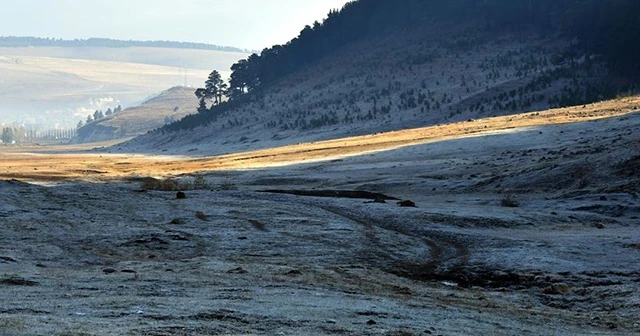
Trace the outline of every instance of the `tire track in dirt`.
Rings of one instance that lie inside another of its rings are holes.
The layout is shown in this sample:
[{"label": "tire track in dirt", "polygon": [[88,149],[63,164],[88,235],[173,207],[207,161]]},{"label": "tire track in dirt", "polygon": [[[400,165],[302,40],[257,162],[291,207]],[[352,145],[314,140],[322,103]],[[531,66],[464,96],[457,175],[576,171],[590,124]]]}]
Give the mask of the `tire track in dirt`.
[{"label": "tire track in dirt", "polygon": [[[461,240],[449,234],[433,230],[425,231],[414,227],[410,224],[405,222],[392,220],[383,220],[369,216],[363,216],[341,207],[331,206],[313,205],[330,213],[361,225],[365,228],[365,235],[369,241],[377,250],[369,261],[389,272],[400,276],[422,280],[448,280],[450,274],[458,272],[468,267],[469,257],[469,250]],[[409,260],[399,260],[393,256],[396,252],[384,247],[376,233],[374,227],[396,232],[409,237],[416,237],[422,240],[429,250],[429,256],[420,262],[413,262]]]},{"label": "tire track in dirt", "polygon": [[[543,287],[550,284],[538,281],[534,274],[529,274],[477,264],[470,264],[470,253],[469,246],[476,242],[473,237],[465,235],[457,235],[432,229],[428,229],[395,217],[389,216],[383,218],[364,215],[342,207],[335,206],[315,205],[315,206],[335,215],[365,227],[365,234],[370,243],[379,252],[364,260],[386,272],[402,277],[426,282],[441,281],[453,282],[459,286],[467,288],[474,286],[487,288],[514,287],[518,288]],[[393,257],[395,252],[384,247],[374,231],[374,227],[396,232],[403,235],[421,239],[429,249],[429,254],[423,261],[403,260]]]}]

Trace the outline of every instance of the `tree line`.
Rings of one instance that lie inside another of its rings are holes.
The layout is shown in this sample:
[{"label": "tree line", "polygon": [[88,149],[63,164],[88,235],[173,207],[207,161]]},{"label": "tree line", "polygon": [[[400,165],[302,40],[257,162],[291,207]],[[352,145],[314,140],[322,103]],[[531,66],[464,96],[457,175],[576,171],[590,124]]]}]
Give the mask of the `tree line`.
[{"label": "tree line", "polygon": [[57,129],[41,130],[27,129],[22,125],[18,126],[2,127],[0,138],[0,143],[7,144],[21,144],[43,139],[48,140],[62,140],[71,139],[75,134],[76,129]]},{"label": "tree line", "polygon": [[75,128],[78,129],[95,121],[97,121],[113,114],[118,113],[122,111],[122,109],[121,105],[119,105],[113,109],[109,108],[104,112],[101,110],[95,110],[93,114],[91,114],[87,115],[86,120],[87,121],[80,120]]},{"label": "tree line", "polygon": [[252,51],[228,46],[223,46],[201,43],[186,42],[166,41],[136,41],[130,40],[128,41],[104,38],[96,38],[68,40],[52,38],[44,38],[28,36],[24,37],[20,36],[0,36],[0,47],[96,47],[117,48],[140,47],[151,47],[181,49],[212,50],[218,51],[247,53]]}]

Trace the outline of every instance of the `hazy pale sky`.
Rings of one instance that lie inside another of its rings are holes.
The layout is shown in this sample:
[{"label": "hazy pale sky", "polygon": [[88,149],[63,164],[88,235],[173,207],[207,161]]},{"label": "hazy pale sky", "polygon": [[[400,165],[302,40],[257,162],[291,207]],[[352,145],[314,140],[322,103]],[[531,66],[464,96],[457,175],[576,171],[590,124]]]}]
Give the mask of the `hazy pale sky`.
[{"label": "hazy pale sky", "polygon": [[191,42],[199,42],[260,50],[266,47],[287,42],[298,34],[306,24],[310,24],[315,20],[322,21],[331,8],[341,8],[349,0],[28,0],[0,0],[0,36],[33,36],[69,39],[99,37],[129,40],[167,40]]}]

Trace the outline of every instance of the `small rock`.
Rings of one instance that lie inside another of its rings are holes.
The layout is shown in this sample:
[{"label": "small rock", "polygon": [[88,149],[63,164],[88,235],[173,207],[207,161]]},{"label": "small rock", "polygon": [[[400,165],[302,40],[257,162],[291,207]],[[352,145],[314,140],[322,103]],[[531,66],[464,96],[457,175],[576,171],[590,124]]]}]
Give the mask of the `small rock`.
[{"label": "small rock", "polygon": [[544,289],[543,292],[544,294],[557,295],[567,294],[567,293],[571,292],[571,287],[565,283],[556,283]]},{"label": "small rock", "polygon": [[207,215],[205,213],[201,212],[196,212],[196,218],[197,218],[203,221],[209,221],[209,219]]},{"label": "small rock", "polygon": [[245,274],[249,272],[241,267],[238,267],[227,271],[227,273],[232,274]]},{"label": "small rock", "polygon": [[402,207],[416,207],[416,205],[413,201],[409,200],[405,200],[405,201],[398,202],[396,203]]},{"label": "small rock", "polygon": [[594,226],[598,229],[603,229],[605,228],[604,224],[600,223],[596,223]]},{"label": "small rock", "polygon": [[242,237],[238,237],[238,240],[246,240],[249,238],[245,236],[240,236]]},{"label": "small rock", "polygon": [[293,269],[295,270],[291,270],[285,273],[285,275],[293,276],[296,275],[302,275],[302,272],[298,270],[297,270]]},{"label": "small rock", "polygon": [[187,198],[185,193],[181,191],[180,191],[176,193],[176,198],[179,199],[185,199]]},{"label": "small rock", "polygon": [[375,325],[378,323],[372,319],[369,320],[365,323],[368,325]]},{"label": "small rock", "polygon": [[170,222],[170,224],[179,225],[184,225],[185,223],[184,219],[176,218],[174,219]]}]

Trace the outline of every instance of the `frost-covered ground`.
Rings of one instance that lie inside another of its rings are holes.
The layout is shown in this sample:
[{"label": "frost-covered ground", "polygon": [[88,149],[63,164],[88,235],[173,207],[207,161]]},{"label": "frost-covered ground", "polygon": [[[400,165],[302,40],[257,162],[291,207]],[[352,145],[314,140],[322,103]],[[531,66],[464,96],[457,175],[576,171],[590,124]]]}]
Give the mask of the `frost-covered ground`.
[{"label": "frost-covered ground", "polygon": [[[204,175],[210,189],[185,191],[187,199],[177,199],[175,191],[143,191],[139,182],[32,184],[7,180],[0,183],[0,335],[184,335],[251,334],[268,335],[640,335],[640,204],[638,197],[640,158],[640,114],[636,114],[590,122],[516,129],[323,161],[261,169],[214,171]],[[394,199],[381,203],[368,199],[301,196],[264,190],[297,191],[349,190],[373,192],[415,202],[417,207],[400,207]]]}]

